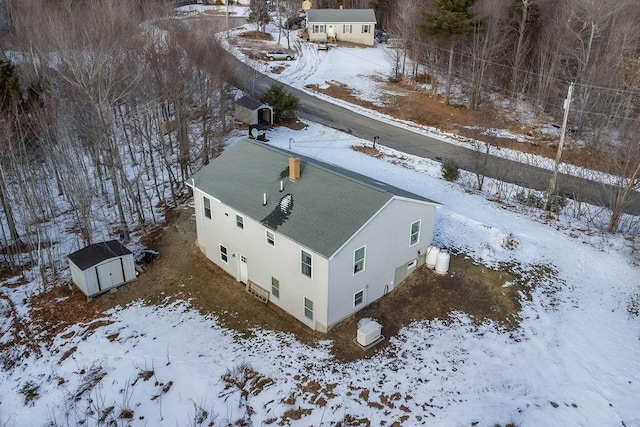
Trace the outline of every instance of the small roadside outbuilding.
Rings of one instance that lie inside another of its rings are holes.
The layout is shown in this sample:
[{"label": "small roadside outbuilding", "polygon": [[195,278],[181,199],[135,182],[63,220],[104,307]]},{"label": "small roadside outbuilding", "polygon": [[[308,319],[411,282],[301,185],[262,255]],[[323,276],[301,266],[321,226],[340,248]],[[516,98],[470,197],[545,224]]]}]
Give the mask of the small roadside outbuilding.
[{"label": "small roadside outbuilding", "polygon": [[262,103],[248,96],[244,96],[239,99],[236,102],[234,114],[235,118],[239,121],[251,125],[273,125],[273,115],[274,117],[273,109],[271,106]]},{"label": "small roadside outbuilding", "polygon": [[132,252],[117,240],[112,240],[90,245],[71,254],[68,257],[73,281],[87,297],[92,297],[136,279],[136,275],[134,259]]}]

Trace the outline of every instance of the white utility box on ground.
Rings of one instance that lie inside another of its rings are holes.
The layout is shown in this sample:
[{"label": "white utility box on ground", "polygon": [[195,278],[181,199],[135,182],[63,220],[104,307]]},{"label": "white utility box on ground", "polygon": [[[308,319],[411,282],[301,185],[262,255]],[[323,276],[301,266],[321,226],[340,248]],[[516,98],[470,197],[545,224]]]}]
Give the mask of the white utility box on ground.
[{"label": "white utility box on ground", "polygon": [[382,325],[374,321],[371,321],[358,329],[357,334],[357,341],[361,346],[365,347],[373,343],[381,337],[381,331]]}]

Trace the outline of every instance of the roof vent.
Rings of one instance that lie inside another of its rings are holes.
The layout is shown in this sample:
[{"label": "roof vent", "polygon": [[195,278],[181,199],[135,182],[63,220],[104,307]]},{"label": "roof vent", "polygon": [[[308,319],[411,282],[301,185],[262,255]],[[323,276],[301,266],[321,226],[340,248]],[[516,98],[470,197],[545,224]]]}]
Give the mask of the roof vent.
[{"label": "roof vent", "polygon": [[296,157],[290,157],[289,160],[289,179],[292,181],[296,181],[300,176],[300,159]]}]

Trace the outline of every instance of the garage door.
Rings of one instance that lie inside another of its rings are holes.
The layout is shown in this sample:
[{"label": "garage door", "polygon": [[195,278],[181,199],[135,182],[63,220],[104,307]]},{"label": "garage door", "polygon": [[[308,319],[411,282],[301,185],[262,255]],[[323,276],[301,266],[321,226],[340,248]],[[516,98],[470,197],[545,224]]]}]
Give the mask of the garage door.
[{"label": "garage door", "polygon": [[124,278],[123,267],[121,257],[107,263],[96,266],[97,271],[99,291],[107,290],[124,283]]}]

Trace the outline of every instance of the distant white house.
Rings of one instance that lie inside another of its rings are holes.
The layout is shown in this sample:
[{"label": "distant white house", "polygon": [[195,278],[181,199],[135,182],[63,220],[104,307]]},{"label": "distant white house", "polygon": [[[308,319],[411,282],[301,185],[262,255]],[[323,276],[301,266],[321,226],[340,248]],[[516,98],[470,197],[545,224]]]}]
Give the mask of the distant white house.
[{"label": "distant white house", "polygon": [[73,281],[86,296],[92,297],[136,279],[135,265],[132,252],[117,240],[113,240],[90,245],[69,255],[68,258]]},{"label": "distant white house", "polygon": [[198,247],[207,257],[240,282],[244,283],[249,291],[278,306],[311,328],[325,332],[337,323],[390,292],[417,267],[424,263],[426,249],[431,243],[437,203],[420,196],[346,170],[247,139],[236,142],[188,181],[194,193]]},{"label": "distant white house", "polygon": [[332,40],[342,41],[371,46],[374,45],[374,38],[376,23],[375,13],[373,9],[309,9],[307,12],[307,26],[308,36],[310,41]]}]

